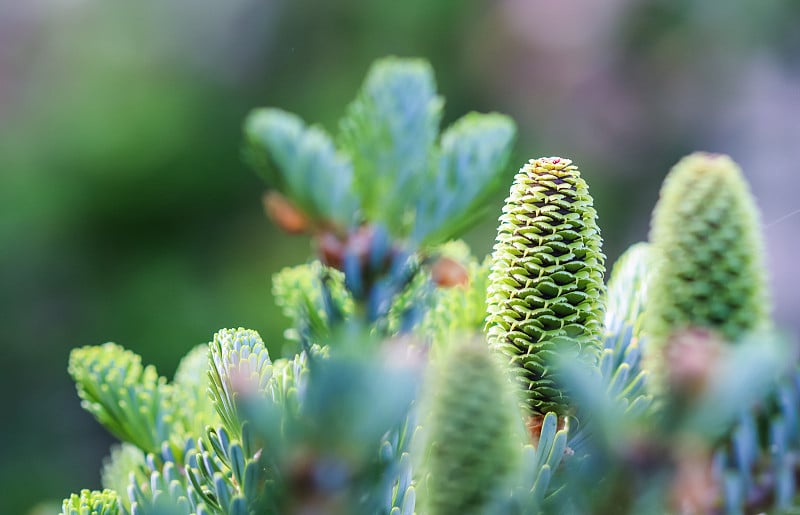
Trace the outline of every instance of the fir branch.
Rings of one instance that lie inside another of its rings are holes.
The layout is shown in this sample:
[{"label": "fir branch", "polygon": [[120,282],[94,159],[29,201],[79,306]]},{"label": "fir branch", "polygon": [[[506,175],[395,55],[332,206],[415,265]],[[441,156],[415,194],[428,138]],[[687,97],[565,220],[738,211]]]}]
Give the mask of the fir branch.
[{"label": "fir branch", "polygon": [[171,402],[172,391],[165,378],[159,376],[153,366],[143,367],[139,356],[113,343],[107,343],[100,346],[91,346],[74,349],[70,356],[69,371],[76,383],[78,393],[82,400],[82,406],[113,434],[122,440],[132,443],[146,452],[157,452],[163,442],[183,433],[183,428],[179,426],[174,415],[174,407]]},{"label": "fir branch", "polygon": [[[204,437],[198,439],[196,448],[188,453],[186,472],[191,488],[206,508],[214,513],[232,514],[237,513],[252,513],[262,493],[265,473],[258,463],[259,451],[254,452],[245,450],[248,445],[243,445],[240,441],[232,439],[225,429],[209,429]],[[243,439],[250,440],[249,431],[245,424]]]},{"label": "fir branch", "polygon": [[606,335],[599,359],[598,366],[609,396],[613,399],[640,413],[648,407],[652,400],[646,389],[649,373],[643,366],[643,349],[646,345],[646,339],[641,335],[650,277],[650,248],[648,244],[638,243],[628,248],[619,258],[613,267],[608,281],[604,327]]},{"label": "fir branch", "polygon": [[[131,482],[142,483],[148,481],[150,471],[148,467],[145,453],[133,444],[125,442],[121,444],[113,446],[109,455],[104,461],[101,476],[101,482],[104,488],[118,492],[127,492],[128,487]],[[130,511],[130,499],[125,495],[120,496],[120,502],[125,509]]]},{"label": "fir branch", "polygon": [[421,338],[432,343],[432,352],[436,354],[466,335],[481,334],[486,324],[487,305],[486,294],[489,280],[491,260],[488,256],[481,263],[471,256],[464,242],[450,242],[437,252],[444,259],[450,259],[463,268],[466,276],[466,284],[460,284],[448,287],[439,287],[435,289],[430,302],[431,306],[417,332]]},{"label": "fir branch", "polygon": [[328,267],[316,260],[310,263],[283,269],[272,277],[272,290],[275,302],[291,322],[291,326],[284,334],[288,340],[301,343],[303,348],[315,344],[322,344],[330,334],[330,330],[341,320],[355,311],[354,301],[345,287],[343,274],[338,270]]},{"label": "fir branch", "polygon": [[647,304],[648,292],[652,266],[651,247],[648,243],[638,243],[631,246],[618,258],[613,267],[610,274],[607,287],[604,325],[607,334],[621,334],[623,325],[633,327],[633,333],[636,338],[641,336],[645,308]]},{"label": "fir branch", "polygon": [[[408,234],[408,223],[406,199],[415,197],[426,185],[424,181],[431,163],[431,155],[438,133],[443,101],[437,94],[432,69],[427,62],[420,60],[388,58],[377,62],[372,66],[355,101],[349,105],[345,116],[340,122],[339,144],[352,159],[355,179],[354,185],[362,202],[363,214],[369,221],[382,223],[395,235]],[[403,192],[403,198],[398,199],[397,192]]]},{"label": "fir branch", "polygon": [[418,59],[387,58],[376,62],[370,69],[357,97],[348,107],[341,121],[335,144],[321,128],[307,126],[296,116],[274,108],[254,110],[245,122],[246,156],[250,162],[281,195],[269,194],[265,201],[271,216],[290,232],[312,231],[325,235],[331,231],[339,240],[362,224],[384,227],[397,240],[408,238],[413,246],[437,244],[460,233],[482,213],[485,201],[498,185],[513,143],[516,128],[511,118],[495,113],[486,114],[468,113],[439,136],[443,99],[436,95],[436,85],[430,64]]},{"label": "fir branch", "polygon": [[345,228],[352,226],[359,208],[359,203],[353,192],[353,167],[348,157],[337,151],[330,137],[320,127],[308,127],[295,115],[275,108],[265,108],[253,111],[245,121],[246,156],[255,169],[264,177],[269,185],[284,194],[305,214],[321,221],[334,222]]},{"label": "fir branch", "polygon": [[84,489],[78,494],[73,494],[68,498],[63,501],[60,515],[122,515],[123,511],[121,510],[117,493],[111,490],[95,491],[91,491]]},{"label": "fir branch", "polygon": [[205,506],[198,498],[193,490],[187,488],[188,483],[183,471],[183,467],[177,464],[173,456],[166,449],[157,458],[153,453],[147,456],[149,471],[148,480],[143,482],[135,482],[135,476],[127,489],[131,508],[131,515],[210,515]]},{"label": "fir branch", "polygon": [[509,117],[495,113],[483,114],[473,112],[462,117],[442,134],[439,152],[439,161],[419,192],[416,203],[415,224],[411,234],[411,239],[428,244],[441,242],[456,236],[472,225],[484,212],[487,198],[494,193],[507,164],[516,131],[515,124]]},{"label": "fir branch", "polygon": [[242,420],[239,411],[238,404],[243,396],[265,397],[268,383],[272,374],[272,364],[266,347],[257,332],[240,328],[238,329],[224,329],[216,333],[210,345],[208,376],[210,380],[209,390],[212,402],[226,429],[238,439],[241,435]]}]

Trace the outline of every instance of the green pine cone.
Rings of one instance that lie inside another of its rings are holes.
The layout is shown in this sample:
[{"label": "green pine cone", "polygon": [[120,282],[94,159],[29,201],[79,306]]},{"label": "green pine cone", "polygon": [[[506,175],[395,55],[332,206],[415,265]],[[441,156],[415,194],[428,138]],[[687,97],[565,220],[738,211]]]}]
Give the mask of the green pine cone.
[{"label": "green pine cone", "polygon": [[526,405],[534,413],[554,412],[560,415],[569,412],[568,400],[558,387],[548,361],[556,353],[572,351],[587,359],[595,359],[601,344],[604,288],[603,279],[605,257],[601,250],[602,242],[592,199],[578,169],[570,160],[555,157],[530,160],[516,176],[503,210],[494,251],[487,301],[488,309],[487,328],[490,345],[503,353],[511,362],[527,397]]},{"label": "green pine cone", "polygon": [[501,485],[514,465],[515,448],[514,423],[517,413],[508,382],[499,363],[495,360],[487,346],[482,341],[469,341],[465,343],[451,345],[440,363],[430,392],[428,421],[425,426],[428,431],[425,448],[429,452],[424,474],[427,478],[426,501],[429,515],[482,514],[496,487]]},{"label": "green pine cone", "polygon": [[652,278],[646,317],[646,330],[658,348],[673,331],[692,327],[714,329],[730,341],[736,341],[745,333],[766,326],[770,320],[759,214],[741,170],[728,156],[703,153],[695,153],[684,158],[670,171],[663,184],[658,202],[654,210],[650,237],[657,266]]}]

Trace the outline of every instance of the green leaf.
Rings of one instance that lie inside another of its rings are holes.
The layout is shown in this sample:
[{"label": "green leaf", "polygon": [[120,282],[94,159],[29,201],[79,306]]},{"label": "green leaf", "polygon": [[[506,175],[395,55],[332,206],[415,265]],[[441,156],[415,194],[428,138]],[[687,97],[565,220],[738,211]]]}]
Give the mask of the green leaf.
[{"label": "green leaf", "polygon": [[437,243],[455,236],[465,228],[471,226],[484,212],[487,198],[491,196],[499,186],[508,161],[516,130],[513,120],[507,116],[495,113],[481,114],[473,112],[466,115],[457,121],[442,134],[439,161],[417,197],[415,223],[411,239],[429,244]]},{"label": "green leaf", "polygon": [[431,155],[438,133],[443,102],[437,95],[431,66],[423,60],[388,58],[376,62],[371,68],[357,98],[348,108],[345,116],[340,123],[339,144],[352,160],[355,180],[354,185],[360,198],[365,218],[373,222],[382,222],[394,235],[406,235],[410,226],[408,199],[417,198],[422,189],[428,187],[426,180],[431,163]]},{"label": "green leaf", "polygon": [[269,185],[280,191],[305,213],[314,218],[335,222],[345,227],[352,226],[359,208],[357,200],[353,193],[353,168],[347,157],[338,152],[328,134],[318,126],[307,127],[297,115],[273,108],[254,110],[245,121],[246,151],[248,159],[267,181]]}]

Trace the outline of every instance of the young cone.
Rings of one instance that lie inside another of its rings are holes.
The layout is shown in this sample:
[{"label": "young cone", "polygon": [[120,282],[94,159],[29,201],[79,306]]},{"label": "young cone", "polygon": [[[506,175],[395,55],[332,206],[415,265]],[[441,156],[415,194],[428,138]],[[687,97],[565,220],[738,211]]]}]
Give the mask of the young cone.
[{"label": "young cone", "polygon": [[651,234],[654,255],[658,264],[652,278],[647,315],[646,330],[658,348],[673,331],[695,327],[713,329],[730,341],[738,340],[743,334],[768,325],[769,313],[763,253],[758,211],[740,169],[728,156],[704,153],[695,153],[684,158],[670,171],[663,184],[653,215]]},{"label": "young cone", "polygon": [[430,412],[426,427],[428,431],[425,448],[429,450],[426,465],[428,514],[433,515],[482,514],[496,487],[501,485],[513,467],[515,454],[514,421],[517,415],[509,384],[499,365],[483,342],[471,341],[464,344],[451,345],[437,368],[438,373],[430,390]]},{"label": "young cone", "polygon": [[529,161],[516,176],[503,210],[494,251],[487,302],[488,306],[487,329],[490,344],[509,359],[526,394],[527,407],[534,413],[554,412],[560,415],[569,412],[568,401],[556,383],[548,360],[557,353],[569,351],[593,360],[600,347],[603,312],[601,299],[603,295],[604,256],[601,250],[601,238],[592,199],[577,167],[569,159],[543,158]]}]

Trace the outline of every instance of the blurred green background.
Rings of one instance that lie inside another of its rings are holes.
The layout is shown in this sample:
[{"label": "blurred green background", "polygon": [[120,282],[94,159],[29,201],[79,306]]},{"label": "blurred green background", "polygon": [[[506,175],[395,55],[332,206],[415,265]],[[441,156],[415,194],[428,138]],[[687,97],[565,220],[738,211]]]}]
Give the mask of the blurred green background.
[{"label": "blurred green background", "polygon": [[[0,371],[0,514],[26,513],[39,501],[57,501],[82,487],[99,488],[99,469],[112,439],[82,409],[65,369],[70,348],[112,340],[138,352],[163,374],[172,375],[181,355],[222,327],[244,326],[258,330],[278,355],[284,323],[271,303],[269,275],[308,257],[308,240],[279,234],[263,216],[260,200],[264,184],[240,162],[240,124],[250,108],[266,105],[283,107],[332,130],[373,59],[389,54],[424,57],[432,61],[446,105],[447,124],[471,109],[503,111],[518,120],[520,133],[508,181],[525,159],[542,155],[572,156],[593,188],[610,261],[630,243],[646,238],[650,213],[663,175],[682,155],[696,149],[730,153],[744,168],[763,211],[778,321],[796,332],[800,326],[800,283],[794,270],[800,244],[800,202],[800,2],[772,0],[697,2],[685,0],[429,1],[145,0],[112,3],[98,0],[31,0],[0,4],[0,311],[3,323]],[[490,251],[495,223],[491,218],[467,236],[478,254]],[[495,197],[498,213],[505,191]]]}]

